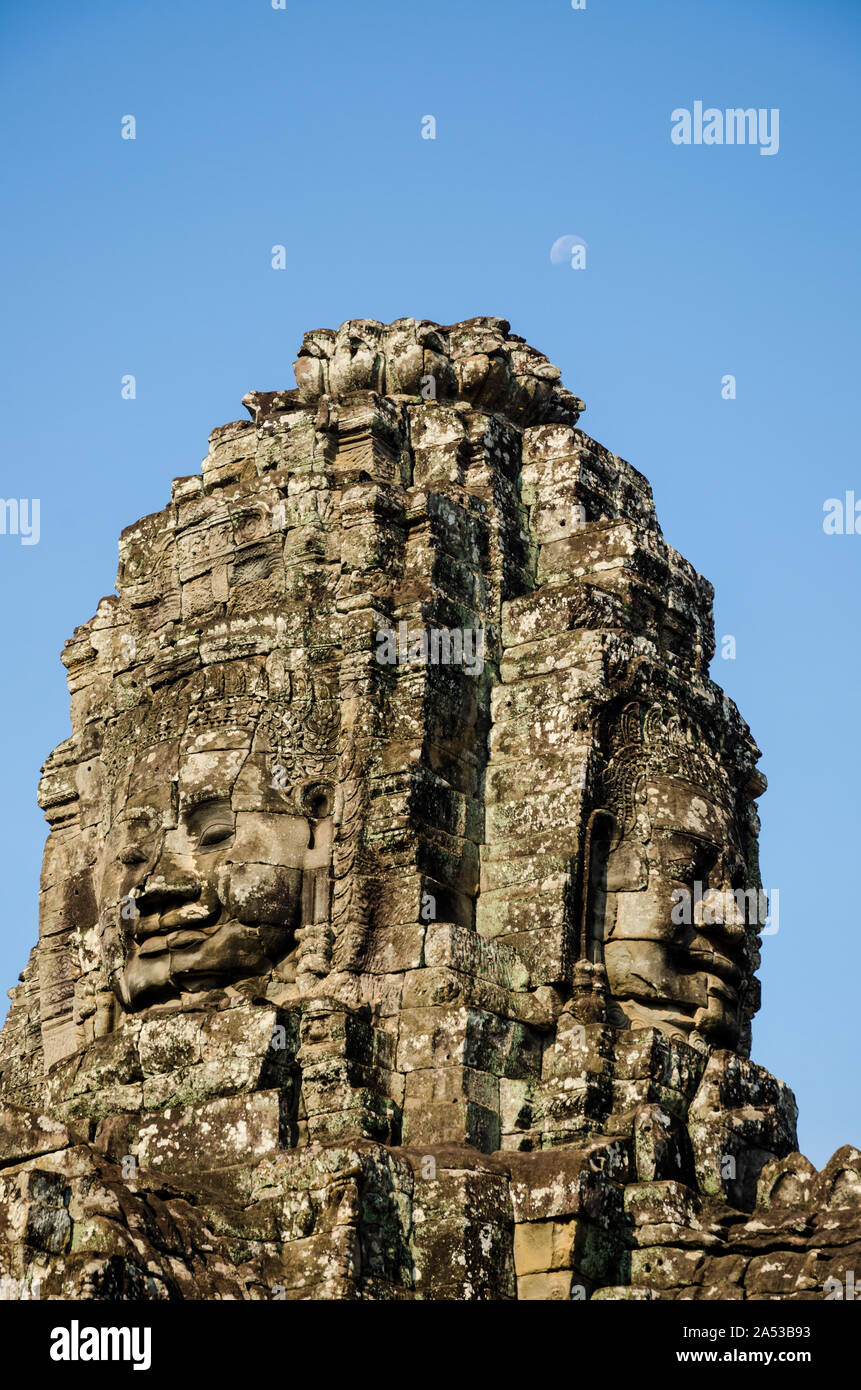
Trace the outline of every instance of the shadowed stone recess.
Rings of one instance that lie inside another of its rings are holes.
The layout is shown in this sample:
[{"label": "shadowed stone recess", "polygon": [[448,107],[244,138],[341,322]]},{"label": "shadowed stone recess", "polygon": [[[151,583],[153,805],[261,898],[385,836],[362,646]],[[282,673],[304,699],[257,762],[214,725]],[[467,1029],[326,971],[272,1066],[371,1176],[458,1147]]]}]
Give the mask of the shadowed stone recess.
[{"label": "shadowed stone recess", "polygon": [[802,1299],[828,1297],[861,1262],[861,1152],[842,1147],[820,1174],[797,1150],[793,1093],[749,1058],[765,904],[757,861],[759,752],[741,715],[708,674],[714,647],[711,585],[663,540],[647,479],[578,428],[583,402],[562,387],[559,370],[496,317],[455,324],[356,321],[306,334],[295,367],[297,388],[244,396],[250,418],[214,429],[200,473],[175,480],[168,506],[123,531],[116,588],[65,645],[73,731],[44,764],[39,798],[50,826],[41,881],[39,934],[0,1035],[0,1278],[53,1299]]}]

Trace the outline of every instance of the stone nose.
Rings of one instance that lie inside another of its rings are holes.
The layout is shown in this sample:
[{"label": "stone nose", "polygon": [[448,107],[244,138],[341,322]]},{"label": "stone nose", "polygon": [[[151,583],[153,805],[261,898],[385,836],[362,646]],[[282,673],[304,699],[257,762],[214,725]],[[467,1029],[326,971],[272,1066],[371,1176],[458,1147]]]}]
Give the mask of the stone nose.
[{"label": "stone nose", "polygon": [[744,940],[746,930],[745,895],[734,889],[728,884],[706,890],[695,917],[695,924],[700,932],[722,939],[724,943],[737,943]]},{"label": "stone nose", "polygon": [[142,917],[160,916],[167,912],[184,906],[186,902],[196,902],[200,896],[200,882],[185,870],[174,869],[174,872],[166,872],[157,865],[138,894],[138,911]]},{"label": "stone nose", "polygon": [[180,908],[185,904],[194,902],[200,897],[202,886],[200,881],[188,867],[177,862],[169,851],[163,851],[152,870],[145,880],[137,896],[137,906],[141,917],[149,917]]}]

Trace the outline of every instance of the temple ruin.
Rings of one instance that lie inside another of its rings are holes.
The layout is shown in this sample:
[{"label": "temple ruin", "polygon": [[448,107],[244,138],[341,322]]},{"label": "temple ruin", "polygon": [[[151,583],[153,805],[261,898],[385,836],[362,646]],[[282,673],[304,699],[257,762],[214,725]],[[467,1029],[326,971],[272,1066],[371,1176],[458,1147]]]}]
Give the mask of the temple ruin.
[{"label": "temple ruin", "polygon": [[819,1173],[797,1150],[793,1093],[750,1058],[763,917],[758,854],[759,751],[737,709],[708,675],[714,648],[711,585],[663,539],[646,478],[578,428],[583,402],[562,387],[559,370],[496,317],[456,323],[353,321],[304,336],[293,389],[244,396],[250,418],[214,429],[201,472],[174,481],[168,506],[123,531],[116,589],[65,645],[73,732],[46,760],[39,798],[50,826],[42,874],[39,934],[0,1036],[0,1277],[54,1299],[814,1299],[861,1265],[861,1151],[846,1145]]}]

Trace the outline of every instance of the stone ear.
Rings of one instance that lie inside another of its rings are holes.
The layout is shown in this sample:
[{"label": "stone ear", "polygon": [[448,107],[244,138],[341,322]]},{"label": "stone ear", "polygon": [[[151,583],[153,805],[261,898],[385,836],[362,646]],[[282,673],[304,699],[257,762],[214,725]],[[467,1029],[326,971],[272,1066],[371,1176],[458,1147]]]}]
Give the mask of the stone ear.
[{"label": "stone ear", "polygon": [[313,823],[327,818],[333,814],[335,803],[335,789],[331,783],[318,781],[306,784],[300,791],[298,798],[302,813]]},{"label": "stone ear", "polygon": [[635,840],[623,840],[611,844],[607,857],[606,872],[606,890],[610,892],[629,891],[640,891],[648,885],[648,862],[645,847]]}]

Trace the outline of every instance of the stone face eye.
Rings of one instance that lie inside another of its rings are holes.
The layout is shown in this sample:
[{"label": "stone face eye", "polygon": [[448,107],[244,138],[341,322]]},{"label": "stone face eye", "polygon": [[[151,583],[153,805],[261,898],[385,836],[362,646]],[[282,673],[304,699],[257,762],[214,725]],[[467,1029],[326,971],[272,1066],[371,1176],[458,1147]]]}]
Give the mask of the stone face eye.
[{"label": "stone face eye", "polygon": [[149,862],[150,854],[147,847],[152,845],[154,826],[152,819],[147,813],[135,809],[131,811],[119,828],[121,844],[117,852],[117,861],[128,868]]},{"label": "stone face eye", "polygon": [[118,857],[119,862],[127,866],[132,866],[141,864],[147,862],[147,856],[140,847],[132,845],[121,851]]},{"label": "stone face eye", "polygon": [[235,826],[233,814],[229,802],[221,799],[199,804],[191,813],[188,819],[189,829],[196,840],[199,849],[210,849],[226,843],[234,834]]},{"label": "stone face eye", "polygon": [[234,832],[233,824],[225,821],[216,821],[200,832],[198,840],[200,848],[208,848],[224,842],[232,836]]}]

